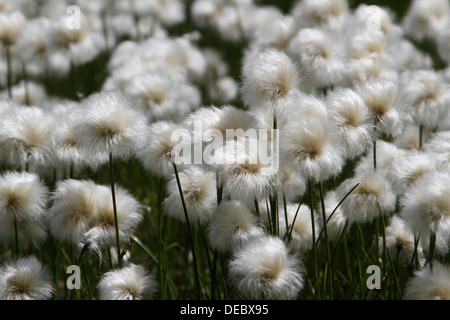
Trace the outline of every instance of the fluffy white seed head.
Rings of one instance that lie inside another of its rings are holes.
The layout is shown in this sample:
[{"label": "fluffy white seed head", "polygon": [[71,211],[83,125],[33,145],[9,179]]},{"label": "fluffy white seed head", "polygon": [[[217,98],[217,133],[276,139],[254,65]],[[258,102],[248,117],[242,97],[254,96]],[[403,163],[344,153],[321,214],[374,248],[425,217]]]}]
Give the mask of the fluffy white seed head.
[{"label": "fluffy white seed head", "polygon": [[[179,177],[184,199],[186,205],[189,221],[191,223],[195,223],[206,224],[210,219],[212,214],[216,208],[217,199],[216,190],[216,178],[214,173],[205,171],[198,167],[193,166],[186,168],[183,172],[179,172]],[[185,214],[179,189],[175,176],[167,183],[168,196],[163,203],[163,209],[165,214],[183,222],[186,222]]]},{"label": "fluffy white seed head", "polygon": [[363,223],[372,221],[379,213],[379,207],[383,210],[384,215],[387,215],[395,209],[396,201],[396,197],[392,192],[391,185],[380,172],[371,170],[360,175],[345,180],[336,190],[337,198],[339,199],[343,199],[351,189],[359,183],[359,184],[347,197],[342,203],[341,205],[344,216],[349,219],[350,223],[357,222]]},{"label": "fluffy white seed head", "polygon": [[242,73],[243,79],[242,94],[244,102],[251,107],[258,107],[259,103],[270,102],[274,104],[283,103],[299,86],[299,75],[296,66],[288,56],[284,52],[277,49],[269,48],[261,52],[249,63],[245,64]]},{"label": "fluffy white seed head", "polygon": [[443,169],[450,167],[450,131],[443,131],[435,133],[424,145],[422,149],[424,153],[428,154],[434,158],[438,166]]},{"label": "fluffy white seed head", "polygon": [[[409,227],[405,221],[397,215],[391,216],[391,218],[387,227],[385,231],[386,246],[389,251],[394,259],[398,259],[399,263],[405,264],[409,264],[414,253],[415,247],[415,242],[414,235]],[[422,258],[422,249],[420,244],[418,244],[417,251],[419,262]],[[383,239],[381,236],[378,242],[381,253],[384,248]]]},{"label": "fluffy white seed head", "polygon": [[342,147],[337,143],[330,125],[327,119],[321,119],[314,117],[305,117],[296,121],[292,121],[284,126],[280,133],[280,163],[290,166],[295,170],[298,170],[306,179],[310,179],[314,181],[325,180],[340,173],[344,162]]},{"label": "fluffy white seed head", "polygon": [[441,242],[445,243],[446,250],[448,247],[448,243],[450,232],[450,174],[447,170],[443,172],[433,171],[424,174],[419,178],[408,188],[400,199],[401,210],[400,214],[414,233],[424,239],[429,239],[431,233],[436,233],[437,246],[442,247]]},{"label": "fluffy white seed head", "polygon": [[413,278],[407,283],[403,298],[406,300],[450,300],[450,271],[449,267],[441,264],[437,261],[433,263],[433,270],[427,267],[419,271],[415,272]]},{"label": "fluffy white seed head", "polygon": [[0,269],[0,300],[48,300],[52,298],[54,291],[55,291],[51,282],[52,278],[46,266],[44,266],[35,256],[28,256],[6,264]]},{"label": "fluffy white seed head", "polygon": [[348,88],[343,89],[336,89],[327,96],[327,103],[329,110],[329,114],[331,121],[335,124],[337,134],[341,137],[342,141],[346,146],[346,156],[352,159],[362,154],[370,144],[372,140],[372,129],[370,123],[369,124],[370,115],[369,111],[361,97],[356,92]]},{"label": "fluffy white seed head", "polygon": [[48,217],[50,224],[50,231],[55,238],[62,241],[67,241],[75,243],[79,241],[88,230],[96,225],[98,217],[98,202],[99,192],[104,192],[104,186],[100,186],[91,181],[85,180],[86,181],[68,179],[63,181],[58,182],[56,188],[51,197],[53,203],[48,213]]},{"label": "fluffy white seed head", "polygon": [[122,268],[105,273],[98,284],[99,296],[101,300],[145,300],[152,299],[157,290],[157,284],[153,275],[149,274],[141,265],[130,264]]},{"label": "fluffy white seed head", "polygon": [[281,239],[268,236],[262,236],[249,241],[245,245],[235,252],[229,264],[229,276],[236,289],[242,297],[253,299],[292,299],[299,293],[303,286],[303,282],[302,271],[296,257],[290,255],[285,245]]},{"label": "fluffy white seed head", "polygon": [[111,152],[115,157],[124,158],[131,156],[138,150],[142,148],[147,138],[147,121],[145,115],[132,107],[125,96],[118,92],[109,92],[103,91],[91,95],[83,101],[83,105],[77,118],[74,127],[78,139],[84,148],[95,153],[100,152],[107,153]]},{"label": "fluffy white seed head", "polygon": [[264,231],[261,225],[259,225],[256,215],[251,211],[247,205],[240,201],[234,200],[223,200],[212,217],[211,222],[208,228],[208,232],[209,238],[212,248],[219,251],[224,252],[236,250],[253,238],[264,235]]},{"label": "fluffy white seed head", "polygon": [[9,46],[15,43],[21,32],[23,28],[26,23],[26,18],[21,11],[15,11],[11,12],[2,12],[0,15],[0,41],[4,46]]},{"label": "fluffy white seed head", "polygon": [[17,224],[17,229],[20,246],[27,247],[31,244],[37,245],[43,241],[47,235],[45,217],[45,213],[48,197],[48,189],[41,181],[38,175],[33,173],[19,172],[7,172],[0,177],[0,240],[6,246],[12,245],[15,237],[15,219]]}]

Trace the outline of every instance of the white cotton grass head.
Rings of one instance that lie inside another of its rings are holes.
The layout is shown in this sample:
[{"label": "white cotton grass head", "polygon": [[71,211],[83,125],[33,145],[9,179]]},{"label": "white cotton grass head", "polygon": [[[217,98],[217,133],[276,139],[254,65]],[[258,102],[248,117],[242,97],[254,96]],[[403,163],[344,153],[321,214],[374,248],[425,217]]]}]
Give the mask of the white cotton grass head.
[{"label": "white cotton grass head", "polygon": [[276,156],[272,157],[264,153],[263,148],[266,148],[269,142],[264,138],[260,140],[253,137],[244,137],[240,136],[233,140],[228,140],[220,147],[216,149],[213,159],[214,167],[220,182],[223,187],[223,192],[224,196],[228,196],[232,199],[237,199],[249,204],[253,204],[255,199],[260,199],[269,196],[276,186],[278,178],[276,174],[277,166],[277,161]]},{"label": "white cotton grass head", "polygon": [[240,295],[248,299],[294,299],[303,287],[303,272],[296,257],[290,254],[286,246],[282,240],[278,238],[269,236],[263,236],[254,239],[248,242],[236,251],[229,263],[229,278],[231,282]]},{"label": "white cotton grass head", "polygon": [[78,103],[65,103],[54,108],[52,116],[59,121],[58,125],[53,128],[52,134],[54,158],[55,165],[63,173],[70,176],[70,166],[76,172],[85,167],[95,169],[108,160],[106,154],[99,152],[87,152],[83,145],[77,137],[75,126],[74,128],[80,107]]},{"label": "white cotton grass head", "polygon": [[364,30],[359,31],[354,35],[351,36],[348,50],[350,59],[360,59],[369,58],[375,56],[383,56],[386,45],[385,34],[380,30],[362,29]]},{"label": "white cotton grass head", "polygon": [[438,126],[440,120],[448,113],[447,106],[450,100],[450,94],[445,86],[441,75],[435,71],[429,70],[416,70],[418,71],[403,72],[400,85],[400,101],[404,104],[407,111],[413,118],[416,124],[420,125],[426,128],[433,129]]},{"label": "white cotton grass head", "polygon": [[298,65],[305,86],[309,90],[313,92],[318,89],[326,88],[334,86],[343,85],[346,77],[346,68],[342,48],[335,44],[332,36],[321,30],[316,28],[304,28],[299,31],[296,36],[292,38],[286,50],[289,55]]},{"label": "white cotton grass head", "polygon": [[450,167],[450,131],[442,131],[434,134],[430,138],[423,146],[422,151],[427,154],[428,154],[434,158],[438,167],[443,169]]},{"label": "white cotton grass head", "polygon": [[98,207],[97,203],[100,190],[105,187],[100,186],[91,181],[85,180],[66,179],[57,183],[55,191],[51,194],[52,205],[48,212],[48,217],[51,234],[57,239],[61,241],[67,241],[71,243],[75,243],[80,240],[87,231],[96,225],[98,217]]},{"label": "white cotton grass head", "polygon": [[14,220],[16,219],[18,236],[20,246],[28,247],[32,244],[37,245],[45,240],[47,235],[45,216],[45,212],[48,198],[48,190],[37,174],[22,172],[6,172],[0,178],[0,241],[6,246],[12,245],[15,237],[15,224]]},{"label": "white cotton grass head", "polygon": [[[216,178],[214,173],[205,171],[198,167],[192,166],[179,173],[179,178],[184,200],[186,205],[187,212],[190,223],[195,223],[206,224],[211,218],[212,214],[216,208],[217,201],[216,184]],[[163,211],[166,215],[174,218],[182,222],[186,222],[185,214],[179,189],[176,178],[173,174],[171,181],[170,179],[167,185],[168,196],[163,203]]]},{"label": "white cotton grass head", "polygon": [[336,190],[337,199],[343,199],[358,183],[358,185],[346,198],[341,205],[343,215],[348,218],[350,223],[356,222],[361,223],[369,223],[379,215],[380,207],[385,216],[391,213],[395,208],[397,198],[393,193],[390,184],[384,176],[378,171],[371,170],[363,174],[356,175],[352,178],[348,178],[342,182]]},{"label": "white cotton grass head", "polygon": [[[415,250],[415,238],[413,233],[406,223],[402,218],[397,215],[393,215],[390,219],[385,231],[386,247],[391,253],[392,258],[396,259],[400,263],[407,266],[410,262]],[[422,248],[419,242],[417,249],[417,253],[419,261],[422,260]],[[384,248],[383,237],[380,237],[378,243],[380,251],[381,253]]]},{"label": "white cotton grass head", "polygon": [[431,234],[436,234],[436,247],[444,252],[448,250],[448,242],[450,234],[450,173],[447,171],[433,171],[424,174],[413,183],[404,193],[400,200],[400,204],[401,208],[400,215],[416,235],[420,234],[421,239],[429,239]]},{"label": "white cotton grass head", "polygon": [[447,0],[416,0],[412,2],[410,7],[403,20],[402,26],[406,35],[417,41],[421,41],[425,39],[434,39],[438,36],[440,32],[444,30],[450,18],[450,6]]},{"label": "white cotton grass head", "polygon": [[40,262],[35,256],[28,256],[7,263],[0,268],[0,300],[50,300],[55,292],[52,282],[52,277],[47,267]]},{"label": "white cotton grass head", "polygon": [[285,15],[272,21],[260,32],[260,36],[251,43],[256,49],[261,50],[265,48],[276,48],[284,51],[287,47],[292,38],[293,38],[298,30],[298,27],[295,20],[293,16],[289,15]]},{"label": "white cotton grass head", "polygon": [[412,184],[425,173],[437,170],[437,166],[435,160],[429,155],[417,150],[409,150],[404,155],[394,159],[392,165],[392,170],[386,176],[391,182],[394,193],[401,194],[405,192],[409,187]]},{"label": "white cotton grass head", "polygon": [[327,103],[329,111],[329,116],[336,128],[336,132],[341,138],[346,147],[346,154],[348,158],[353,159],[364,153],[372,141],[372,126],[369,121],[370,117],[370,114],[368,109],[361,97],[354,91],[348,88],[344,88],[334,90],[327,95]]},{"label": "white cotton grass head", "polygon": [[291,166],[294,170],[298,171],[307,179],[316,182],[322,180],[324,181],[333,176],[337,175],[341,172],[344,162],[344,152],[341,145],[337,143],[331,126],[328,120],[315,117],[310,117],[306,116],[301,119],[295,119],[284,126],[280,133],[280,163]]},{"label": "white cotton grass head", "polygon": [[434,261],[432,270],[430,267],[426,267],[419,271],[416,271],[411,279],[407,282],[404,293],[403,300],[450,300],[450,268],[436,261]]},{"label": "white cotton grass head", "polygon": [[245,37],[251,41],[256,41],[260,37],[267,26],[273,21],[277,19],[280,19],[283,15],[280,9],[274,6],[260,6],[253,8],[251,14],[243,22],[242,28],[244,33]]},{"label": "white cotton grass head", "polygon": [[12,12],[2,12],[0,15],[0,42],[5,46],[9,46],[14,44],[18,38],[22,30],[26,23],[26,18],[21,11],[14,11]]},{"label": "white cotton grass head", "polygon": [[281,104],[288,99],[291,93],[299,89],[300,82],[299,75],[296,66],[290,58],[281,50],[268,48],[261,52],[250,62],[244,65],[242,73],[243,83],[241,90],[242,97],[245,103],[252,108],[257,108],[259,104],[269,102],[273,104]]},{"label": "white cotton grass head", "polygon": [[211,100],[220,103],[230,103],[234,101],[238,98],[239,92],[239,88],[238,84],[232,77],[226,76],[222,76],[218,78],[217,77],[216,81],[208,86],[208,94]]},{"label": "white cotton grass head", "polygon": [[[279,211],[279,226],[280,234],[283,238],[287,234],[285,239],[289,239],[289,235],[291,236],[287,246],[294,252],[301,254],[305,253],[312,248],[313,236],[312,232],[311,211],[309,207],[303,204],[299,207],[298,203],[286,203],[287,215],[287,220],[289,228],[286,227],[286,214],[284,205],[281,201],[278,205]],[[315,232],[316,238],[320,231],[320,225],[316,214],[314,214],[315,224]],[[290,234],[290,229],[293,223],[292,234]]]},{"label": "white cotton grass head", "polygon": [[[420,148],[420,139],[419,134],[420,130],[420,126],[412,122],[407,121],[406,120],[401,134],[393,140],[393,143],[399,148],[407,150],[412,150]],[[424,134],[423,141],[427,140]]]},{"label": "white cotton grass head", "polygon": [[307,27],[317,27],[326,30],[341,30],[345,25],[346,19],[348,15],[348,4],[346,0],[306,0],[297,2],[292,11],[292,13],[297,19],[299,23]]},{"label": "white cotton grass head", "polygon": [[377,126],[376,127],[377,132],[384,133],[394,136],[398,136],[401,132],[402,128],[402,123],[400,114],[398,109],[398,98],[399,100],[398,85],[394,81],[383,78],[374,78],[362,83],[357,87],[357,91],[360,95],[371,113],[372,122],[376,122]]},{"label": "white cotton grass head", "polygon": [[304,194],[307,188],[307,182],[305,178],[299,172],[294,170],[287,165],[283,165],[278,172],[279,177],[278,184],[277,188],[279,197],[281,198],[285,197],[287,201],[294,201]]},{"label": "white cotton grass head", "polygon": [[122,268],[110,271],[104,274],[101,278],[97,286],[99,293],[99,298],[102,300],[148,300],[153,298],[157,290],[157,284],[153,275],[149,274],[141,265],[136,265],[132,263]]},{"label": "white cotton grass head", "polygon": [[20,106],[6,116],[3,120],[0,129],[0,145],[5,154],[5,161],[17,167],[34,171],[40,167],[48,165],[51,155],[50,149],[51,147],[51,130],[52,126],[51,119],[42,108],[32,106],[30,107]]},{"label": "white cotton grass head", "polygon": [[137,151],[137,157],[145,169],[155,176],[169,178],[174,172],[173,164],[171,156],[173,148],[183,141],[176,140],[172,135],[183,129],[183,127],[170,121],[157,121],[148,126],[148,138],[144,147]]},{"label": "white cotton grass head", "polygon": [[74,127],[78,139],[84,148],[95,153],[100,152],[107,154],[111,152],[114,157],[125,158],[132,156],[135,152],[143,147],[147,138],[147,121],[145,115],[132,107],[129,103],[126,96],[118,92],[111,92],[103,91],[91,95],[82,102],[83,106],[75,122]]},{"label": "white cotton grass head", "polygon": [[136,14],[142,14],[144,15],[148,13],[152,15],[156,20],[166,27],[181,23],[185,20],[185,5],[183,1],[177,0],[173,0],[149,2],[145,0],[137,0],[134,5]]},{"label": "white cotton grass head", "polygon": [[257,217],[244,202],[236,200],[223,200],[218,207],[212,216],[211,221],[208,227],[208,237],[211,244],[212,248],[221,252],[230,252],[237,249],[252,239],[264,235],[264,230],[258,221]]},{"label": "white cotton grass head", "polygon": [[[115,192],[117,215],[117,222],[119,231],[120,241],[124,243],[128,243],[133,235],[139,224],[143,220],[142,211],[141,212],[142,206],[134,197],[134,196],[121,186],[115,185]],[[98,210],[96,226],[101,228],[103,232],[102,245],[116,245],[116,236],[114,210],[112,199],[111,189],[104,186],[100,190],[97,202]]]}]

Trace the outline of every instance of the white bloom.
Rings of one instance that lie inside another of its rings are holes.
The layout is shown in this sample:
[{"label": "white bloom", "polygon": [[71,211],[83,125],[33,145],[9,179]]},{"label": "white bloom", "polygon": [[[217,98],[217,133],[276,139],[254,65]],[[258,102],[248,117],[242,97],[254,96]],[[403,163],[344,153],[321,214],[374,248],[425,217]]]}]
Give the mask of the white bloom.
[{"label": "white bloom", "polygon": [[419,178],[408,188],[400,199],[401,210],[400,214],[414,233],[427,241],[432,233],[436,233],[436,248],[441,251],[446,252],[448,249],[448,242],[450,235],[450,173],[447,171],[443,172],[433,171],[424,174]]},{"label": "white bloom", "polygon": [[412,279],[410,279],[405,288],[404,297],[405,300],[450,300],[450,270],[448,266],[446,266],[434,261],[432,270],[428,267],[416,272],[415,273]]},{"label": "white bloom", "polygon": [[425,39],[423,38],[435,39],[441,31],[443,31],[450,17],[450,6],[447,0],[414,0],[411,5],[403,20],[403,28],[406,35],[418,41]]},{"label": "white bloom", "polygon": [[147,122],[146,118],[142,113],[130,106],[125,96],[117,92],[99,92],[91,95],[83,101],[83,105],[75,122],[74,128],[76,132],[77,138],[87,151],[94,152],[112,153],[114,157],[125,158],[130,156],[143,147],[147,138]]},{"label": "white bloom", "polygon": [[23,172],[8,172],[0,177],[0,240],[6,245],[12,244],[15,237],[15,232],[14,221],[16,219],[19,242],[20,246],[28,247],[30,243],[35,245],[45,240],[47,234],[46,229],[45,216],[45,212],[48,196],[48,189],[40,180],[39,176],[35,174]]},{"label": "white bloom", "polygon": [[46,266],[44,266],[35,256],[29,256],[7,264],[0,269],[0,300],[48,300],[52,298],[54,291],[55,291],[51,282],[52,278]]},{"label": "white bloom", "polygon": [[290,57],[298,64],[300,72],[304,81],[304,85],[311,90],[340,85],[344,84],[346,73],[346,67],[342,48],[334,42],[332,36],[319,29],[306,28],[300,30],[297,34],[291,41],[287,47],[287,51]]},{"label": "white bloom", "polygon": [[157,284],[153,275],[149,275],[147,271],[142,266],[131,264],[122,268],[105,273],[98,284],[98,288],[101,300],[143,300],[152,299],[157,289]]},{"label": "white bloom", "polygon": [[213,215],[208,230],[209,239],[212,247],[216,250],[224,252],[235,250],[253,238],[258,237],[264,234],[264,230],[259,224],[256,215],[251,211],[247,205],[242,202],[236,200],[226,201],[228,200],[222,201]]},{"label": "white bloom", "polygon": [[329,30],[339,30],[344,27],[348,13],[348,4],[346,0],[304,0],[297,3],[291,13],[298,19],[299,23],[307,27],[318,27]]},{"label": "white bloom", "polygon": [[295,170],[298,170],[305,178],[317,182],[339,174],[341,172],[344,162],[342,147],[337,143],[332,128],[327,119],[323,119],[309,116],[305,116],[297,121],[292,121],[284,126],[280,133],[280,163],[290,166]]},{"label": "white bloom", "polygon": [[229,264],[229,276],[236,289],[244,298],[257,299],[293,299],[299,293],[303,286],[302,270],[296,257],[290,255],[285,245],[281,239],[268,236],[262,236],[249,241],[245,245],[235,252]]},{"label": "white bloom", "polygon": [[70,179],[58,182],[55,190],[51,197],[53,203],[48,213],[48,218],[50,225],[50,230],[55,238],[64,241],[75,242],[79,241],[88,230],[96,225],[98,218],[98,201],[99,193],[103,191],[106,187],[97,185],[91,181],[82,181]]},{"label": "white bloom", "polygon": [[[216,208],[217,201],[216,192],[216,178],[214,173],[208,172],[196,167],[188,167],[183,172],[179,172],[179,178],[190,223],[198,223],[205,224],[209,221],[213,212]],[[169,181],[167,186],[168,192],[168,196],[163,203],[163,209],[165,214],[181,221],[185,222],[186,220],[181,198],[177,182],[174,175],[173,178]]]},{"label": "white bloom", "polygon": [[348,157],[352,159],[362,154],[370,144],[372,140],[372,129],[369,123],[369,111],[361,97],[355,92],[355,91],[348,89],[336,89],[327,96],[327,103],[329,110],[330,119],[335,124],[337,133],[341,138],[346,147]]},{"label": "white bloom", "polygon": [[381,208],[385,217],[395,209],[396,201],[396,197],[392,192],[390,184],[380,172],[371,170],[367,172],[345,180],[336,190],[337,199],[343,199],[348,192],[356,185],[359,184],[348,196],[342,203],[341,206],[344,217],[349,218],[350,223],[357,222],[363,223],[370,222],[379,215],[379,208]]},{"label": "white bloom", "polygon": [[[386,228],[385,232],[386,236],[386,246],[389,251],[394,259],[398,259],[400,263],[407,264],[411,262],[412,257],[414,253],[415,243],[414,235],[410,229],[405,221],[397,215],[395,215],[390,218],[389,224]],[[422,249],[419,243],[417,249],[418,259],[421,260],[422,258]],[[384,247],[383,241],[383,237],[380,237],[378,244],[379,244],[380,251],[381,253]]]},{"label": "white bloom", "polygon": [[423,146],[423,152],[428,154],[432,156],[440,167],[445,168],[450,168],[450,131],[442,131],[434,134]]},{"label": "white bloom", "polygon": [[0,41],[4,45],[8,46],[14,44],[22,31],[23,28],[26,23],[26,18],[21,11],[14,11],[12,12],[2,12],[0,15]]},{"label": "white bloom", "polygon": [[274,104],[281,104],[288,99],[291,93],[298,90],[299,82],[299,75],[296,66],[288,56],[284,52],[277,49],[269,48],[258,54],[253,61],[244,65],[242,75],[243,79],[242,94],[244,102],[252,108],[257,108],[259,104],[266,102]]}]

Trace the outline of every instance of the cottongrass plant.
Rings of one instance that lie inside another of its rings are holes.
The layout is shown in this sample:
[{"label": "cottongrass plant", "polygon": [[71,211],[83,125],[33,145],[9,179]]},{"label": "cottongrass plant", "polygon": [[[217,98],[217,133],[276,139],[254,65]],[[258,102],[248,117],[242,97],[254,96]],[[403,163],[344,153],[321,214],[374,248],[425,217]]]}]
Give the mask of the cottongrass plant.
[{"label": "cottongrass plant", "polygon": [[[413,0],[402,18],[389,8],[339,0],[296,0],[290,8],[267,5],[252,0],[78,1],[23,1],[1,0],[0,41],[3,51],[0,61],[0,238],[4,249],[0,254],[0,299],[56,299],[129,300],[162,299],[384,299],[448,299],[449,217],[449,144],[450,114],[448,110],[450,74],[448,36],[450,10],[447,0]],[[368,267],[380,266],[380,287],[375,290],[368,286]],[[80,266],[80,290],[68,287],[69,266]],[[71,28],[73,22],[66,9],[76,4],[82,11],[80,28]]]}]

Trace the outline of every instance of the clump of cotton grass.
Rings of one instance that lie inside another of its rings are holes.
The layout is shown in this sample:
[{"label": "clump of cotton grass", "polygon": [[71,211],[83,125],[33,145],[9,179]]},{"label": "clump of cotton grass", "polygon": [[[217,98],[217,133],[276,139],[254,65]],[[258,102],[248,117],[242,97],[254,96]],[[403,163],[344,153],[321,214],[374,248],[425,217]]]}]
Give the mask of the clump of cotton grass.
[{"label": "clump of cotton grass", "polygon": [[296,66],[290,58],[283,51],[272,48],[267,48],[256,56],[251,62],[244,65],[242,73],[243,81],[241,91],[244,102],[252,108],[258,108],[262,104],[268,103],[272,104],[275,109],[282,107],[285,102],[288,101],[292,93],[298,92],[300,83],[299,75]]},{"label": "clump of cotton grass", "polygon": [[432,269],[427,267],[415,272],[413,277],[409,281],[406,286],[403,298],[405,300],[450,300],[450,272],[449,267],[436,262]]},{"label": "clump of cotton grass", "polygon": [[346,78],[346,69],[343,49],[333,42],[332,35],[328,35],[326,32],[316,28],[305,28],[300,30],[297,34],[290,42],[286,50],[290,57],[298,64],[304,85],[310,92],[314,92],[331,87],[343,85]]},{"label": "clump of cotton grass", "polygon": [[172,153],[174,148],[181,143],[187,143],[182,141],[185,137],[189,142],[190,135],[178,137],[176,136],[177,132],[186,132],[180,130],[184,129],[181,125],[168,121],[157,121],[148,126],[148,138],[144,147],[139,150],[137,150],[136,155],[140,162],[146,170],[158,177],[165,178],[169,178],[173,173]]},{"label": "clump of cotton grass", "polygon": [[278,174],[278,180],[277,193],[280,199],[285,199],[288,201],[294,201],[304,194],[307,188],[307,181],[298,171],[294,171],[290,166],[284,165],[279,169]]},{"label": "clump of cotton grass", "polygon": [[408,113],[410,113],[416,124],[427,129],[432,129],[437,128],[441,118],[445,118],[447,111],[446,105],[450,102],[450,96],[446,87],[440,74],[432,70],[419,70],[406,72],[402,74],[400,86],[400,99],[407,109]]},{"label": "clump of cotton grass", "polygon": [[48,212],[48,219],[51,233],[57,239],[61,241],[67,241],[71,243],[76,243],[81,240],[85,233],[96,225],[98,217],[98,198],[101,187],[91,181],[85,181],[70,179],[58,182],[54,191],[51,196],[52,205]]},{"label": "clump of cotton grass", "polygon": [[400,215],[407,223],[414,234],[420,235],[421,239],[430,245],[430,252],[425,246],[424,249],[428,251],[429,259],[432,260],[435,248],[440,252],[447,252],[448,248],[448,242],[450,231],[450,173],[447,171],[432,171],[424,174],[419,178],[408,188],[400,199],[401,210]]},{"label": "clump of cotton grass", "polygon": [[333,176],[337,176],[341,171],[344,164],[344,151],[341,144],[337,142],[333,129],[327,118],[309,117],[306,116],[301,119],[295,119],[284,126],[280,133],[280,163],[285,164],[300,172],[306,179],[315,182],[324,181]]},{"label": "clump of cotton grass", "polygon": [[47,300],[51,299],[55,291],[51,282],[52,278],[47,267],[42,264],[35,256],[28,256],[5,264],[0,270],[0,300]]},{"label": "clump of cotton grass", "polygon": [[422,260],[422,248],[419,242],[416,249],[415,236],[404,220],[397,215],[393,215],[390,219],[389,223],[386,227],[385,232],[385,240],[380,236],[378,243],[380,252],[383,252],[385,246],[387,250],[389,250],[393,258],[403,265],[409,265],[414,254],[417,254],[418,261]]},{"label": "clump of cotton grass", "polygon": [[205,171],[198,167],[187,167],[184,171],[179,173],[179,180],[183,194],[181,196],[177,182],[176,177],[174,177],[168,182],[167,187],[168,196],[163,203],[163,212],[167,215],[183,222],[186,222],[185,214],[181,197],[183,196],[189,218],[190,223],[206,224],[211,218],[212,213],[215,211],[217,202],[216,183],[216,178],[214,173]]},{"label": "clump of cotton grass", "polygon": [[219,205],[217,209],[213,214],[208,229],[208,237],[212,248],[220,252],[230,252],[237,249],[252,239],[264,235],[264,230],[257,217],[254,212],[252,212],[248,206],[242,202],[237,200],[224,200]]},{"label": "clump of cotton grass", "polygon": [[418,41],[426,39],[434,39],[445,29],[450,18],[450,7],[448,2],[444,0],[433,0],[429,1],[423,0],[414,0],[411,5],[403,20],[402,26],[406,35]]},{"label": "clump of cotton grass", "polygon": [[327,97],[327,103],[329,110],[329,114],[331,121],[335,124],[337,134],[341,137],[342,141],[346,146],[346,154],[348,158],[353,159],[363,154],[370,145],[372,141],[372,126],[369,120],[369,111],[361,97],[354,91],[348,88],[336,89],[329,93]]},{"label": "clump of cotton grass", "polygon": [[287,248],[280,238],[268,236],[261,236],[250,241],[234,252],[233,256],[229,263],[229,279],[240,296],[251,299],[294,299],[303,287],[303,273],[301,267],[297,258],[289,253]]},{"label": "clump of cotton grass", "polygon": [[402,132],[402,125],[401,116],[398,104],[399,104],[399,100],[398,85],[394,81],[383,78],[374,78],[362,83],[357,87],[357,91],[361,96],[364,102],[369,109],[370,110],[371,118],[376,127],[376,131],[378,134],[383,133],[396,137]]},{"label": "clump of cotton grass", "polygon": [[317,27],[324,30],[342,30],[346,23],[346,19],[349,15],[348,8],[348,4],[346,0],[305,0],[303,1],[298,1],[292,10],[292,14],[302,26],[311,27]]},{"label": "clump of cotton grass", "polygon": [[425,173],[435,171],[437,167],[435,160],[428,154],[415,150],[407,151],[404,155],[403,155],[394,159],[392,169],[386,176],[392,184],[393,191],[399,194],[405,193],[411,184],[412,184]]},{"label": "clump of cotton grass", "polygon": [[[320,223],[318,217],[314,215],[315,222],[312,224],[311,219],[310,208],[306,205],[302,204],[300,207],[298,203],[287,203],[285,209],[284,203],[279,203],[279,229],[280,235],[285,241],[291,250],[300,254],[303,254],[312,248],[313,241],[316,241],[320,230]],[[315,229],[313,235],[312,226],[313,225]]]},{"label": "clump of cotton grass", "polygon": [[74,128],[79,110],[79,103],[64,103],[62,106],[53,108],[52,116],[56,119],[62,119],[58,126],[55,126],[52,133],[53,155],[54,159],[53,162],[58,171],[59,176],[68,177],[72,177],[83,168],[91,168],[94,170],[107,161],[107,155],[101,152],[93,153],[86,150],[77,138],[76,128]]},{"label": "clump of cotton grass", "polygon": [[385,177],[377,171],[370,170],[362,174],[357,175],[342,182],[336,190],[337,198],[342,200],[352,188],[357,185],[354,191],[348,195],[341,205],[343,215],[348,218],[350,223],[358,222],[359,223],[369,223],[375,219],[380,213],[380,208],[385,216],[390,213],[395,209],[396,201],[396,196],[393,194],[391,186]]},{"label": "clump of cotton grass", "polygon": [[113,270],[104,274],[97,285],[99,292],[99,298],[102,300],[148,300],[153,298],[157,290],[157,284],[153,275],[149,274],[142,266],[133,264],[132,263],[120,269]]},{"label": "clump of cotton grass", "polygon": [[111,154],[115,158],[128,158],[145,145],[147,129],[146,117],[136,109],[131,106],[126,96],[118,92],[112,92],[102,91],[91,95],[82,102],[82,106],[80,113],[75,121],[74,126],[77,138],[82,146],[89,152]]},{"label": "clump of cotton grass", "polygon": [[47,235],[45,217],[45,213],[48,197],[48,190],[37,174],[22,172],[6,172],[0,178],[0,239],[6,247],[14,243],[15,250],[28,247],[32,244],[36,246],[44,241]]},{"label": "clump of cotton grass", "polygon": [[278,177],[275,170],[277,170],[276,157],[271,157],[272,154],[263,148],[267,148],[268,141],[264,138],[244,137],[240,136],[233,140],[225,141],[223,146],[216,149],[213,158],[214,167],[219,180],[223,187],[223,193],[224,197],[228,196],[232,199],[238,199],[250,205],[257,199],[269,197],[276,187]]},{"label": "clump of cotton grass", "polygon": [[430,155],[436,162],[439,168],[448,168],[450,165],[450,131],[442,131],[434,134],[423,146],[423,152]]},{"label": "clump of cotton grass", "polygon": [[34,106],[30,107],[20,106],[7,115],[3,120],[0,129],[0,144],[3,151],[6,163],[10,164],[24,170],[36,171],[37,169],[48,165],[51,157],[51,131],[52,125],[50,121],[51,119],[45,111],[38,107]]}]

